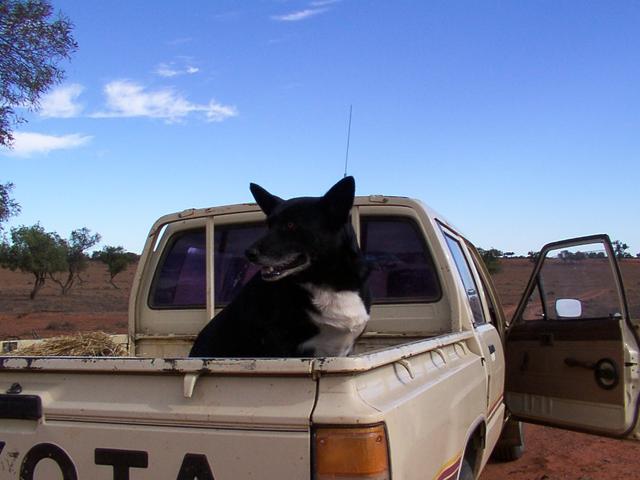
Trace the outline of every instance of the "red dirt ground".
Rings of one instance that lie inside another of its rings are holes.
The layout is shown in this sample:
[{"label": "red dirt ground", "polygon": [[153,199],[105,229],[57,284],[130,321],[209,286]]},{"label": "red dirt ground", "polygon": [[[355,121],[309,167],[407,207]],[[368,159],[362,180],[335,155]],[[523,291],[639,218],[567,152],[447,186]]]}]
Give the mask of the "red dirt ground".
[{"label": "red dirt ground", "polygon": [[[92,262],[89,268],[82,276],[84,281],[64,297],[60,295],[60,289],[49,279],[34,301],[29,300],[32,279],[29,275],[0,269],[0,339],[49,337],[79,331],[102,330],[111,333],[127,333],[128,296],[135,271],[135,265],[116,277],[115,282],[121,289],[114,289],[108,282],[109,277],[103,264]],[[526,425],[526,452],[520,460],[507,463],[489,463],[479,480],[611,480],[615,479],[640,480],[640,443],[625,442],[533,425]],[[525,259],[502,260],[503,270],[493,276],[508,318],[512,315],[532,269],[532,263]],[[633,317],[640,318],[640,260],[625,260],[621,266]]]},{"label": "red dirt ground", "polygon": [[104,265],[97,262],[90,262],[90,266],[81,276],[84,282],[75,286],[67,295],[61,296],[59,286],[48,279],[33,301],[28,298],[33,284],[33,276],[0,268],[0,340],[42,338],[82,331],[102,330],[109,333],[126,333],[128,318],[127,314],[129,293],[135,271],[135,264],[114,278],[114,283],[121,288],[115,289],[109,282],[109,275]]},{"label": "red dirt ground", "polygon": [[623,480],[640,480],[640,444],[629,441],[623,441],[535,425],[526,425],[525,430],[525,454],[517,461],[504,463],[490,462],[485,469],[479,480]]}]

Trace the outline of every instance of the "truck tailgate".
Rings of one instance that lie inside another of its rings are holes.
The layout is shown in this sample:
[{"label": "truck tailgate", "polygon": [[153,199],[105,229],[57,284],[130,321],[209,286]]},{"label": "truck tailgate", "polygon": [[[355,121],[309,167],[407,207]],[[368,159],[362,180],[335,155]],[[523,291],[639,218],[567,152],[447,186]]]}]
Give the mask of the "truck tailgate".
[{"label": "truck tailgate", "polygon": [[[0,392],[22,391],[9,395],[12,407],[4,407],[0,443],[0,479],[34,479],[38,480],[77,479],[204,479],[309,478],[310,434],[309,420],[315,399],[316,383],[309,374],[308,366],[299,360],[278,360],[207,362],[198,360],[122,359],[45,359],[29,360],[13,358],[0,360]],[[27,419],[19,419],[21,402],[29,396],[40,398],[43,416],[39,417],[28,399],[23,401]],[[287,451],[286,462],[277,462],[283,451]]]}]

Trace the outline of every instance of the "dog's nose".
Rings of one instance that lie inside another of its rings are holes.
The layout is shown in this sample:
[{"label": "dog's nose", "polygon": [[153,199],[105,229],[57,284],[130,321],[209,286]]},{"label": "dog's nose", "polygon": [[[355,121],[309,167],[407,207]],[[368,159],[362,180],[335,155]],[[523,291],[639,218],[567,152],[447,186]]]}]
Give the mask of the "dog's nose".
[{"label": "dog's nose", "polygon": [[245,255],[249,261],[254,262],[258,259],[258,251],[255,247],[250,247],[245,251]]}]

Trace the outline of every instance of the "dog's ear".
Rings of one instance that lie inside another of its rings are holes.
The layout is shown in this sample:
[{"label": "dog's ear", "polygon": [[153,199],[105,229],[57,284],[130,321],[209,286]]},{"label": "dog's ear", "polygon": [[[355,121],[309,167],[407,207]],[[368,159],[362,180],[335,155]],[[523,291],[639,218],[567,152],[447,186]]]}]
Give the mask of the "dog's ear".
[{"label": "dog's ear", "polygon": [[329,215],[331,221],[334,226],[338,227],[346,223],[349,217],[350,211],[353,205],[355,192],[355,182],[353,176],[348,176],[339,181],[322,197],[321,201]]},{"label": "dog's ear", "polygon": [[254,183],[250,183],[250,190],[254,198],[264,213],[268,216],[279,204],[283,202],[283,199],[271,194],[266,190],[260,186]]}]

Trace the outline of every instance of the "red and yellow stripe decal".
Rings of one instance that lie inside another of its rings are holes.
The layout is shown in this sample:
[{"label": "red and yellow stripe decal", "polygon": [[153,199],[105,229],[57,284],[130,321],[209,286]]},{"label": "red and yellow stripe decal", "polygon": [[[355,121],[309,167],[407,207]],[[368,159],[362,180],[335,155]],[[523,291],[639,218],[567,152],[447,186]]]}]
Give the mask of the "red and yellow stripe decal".
[{"label": "red and yellow stripe decal", "polygon": [[503,401],[504,397],[504,395],[500,395],[499,397],[494,403],[489,410],[489,413],[487,417],[489,419],[495,414],[498,408]]},{"label": "red and yellow stripe decal", "polygon": [[434,480],[456,480],[460,466],[461,465],[462,455],[458,454],[451,460],[445,463],[444,465],[434,477]]},{"label": "red and yellow stripe decal", "polygon": [[[456,479],[461,465],[462,457],[461,453],[459,453],[443,465],[433,478],[436,480],[454,480]],[[488,418],[491,418],[497,411],[499,407],[503,402],[505,396],[501,395],[492,405],[489,410]]]}]

